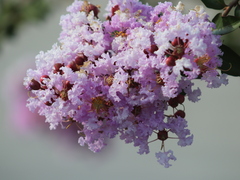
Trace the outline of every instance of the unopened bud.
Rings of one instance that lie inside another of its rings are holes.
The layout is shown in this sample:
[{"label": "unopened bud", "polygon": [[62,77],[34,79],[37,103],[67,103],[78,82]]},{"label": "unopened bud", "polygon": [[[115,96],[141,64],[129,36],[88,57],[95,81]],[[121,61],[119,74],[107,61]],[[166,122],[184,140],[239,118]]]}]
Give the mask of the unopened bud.
[{"label": "unopened bud", "polygon": [[32,79],[29,85],[30,89],[33,90],[39,90],[41,87],[40,83],[34,79]]}]

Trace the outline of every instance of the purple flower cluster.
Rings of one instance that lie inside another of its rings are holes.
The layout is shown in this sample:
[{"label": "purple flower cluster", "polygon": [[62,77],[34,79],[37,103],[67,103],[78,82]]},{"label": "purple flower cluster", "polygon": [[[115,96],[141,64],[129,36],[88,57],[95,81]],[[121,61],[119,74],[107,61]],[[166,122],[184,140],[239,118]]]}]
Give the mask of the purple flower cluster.
[{"label": "purple flower cluster", "polygon": [[80,138],[78,142],[82,146],[87,145],[92,152],[99,152],[106,144],[106,140],[117,135],[127,143],[132,143],[140,148],[138,154],[149,153],[149,138],[153,133],[162,144],[161,151],[156,156],[160,164],[169,167],[169,160],[176,160],[171,150],[165,152],[164,141],[169,138],[168,131],[177,136],[179,146],[191,145],[193,139],[185,119],[185,109],[183,104],[186,97],[193,102],[198,101],[201,94],[200,88],[194,89],[192,80],[197,79],[205,81],[208,87],[215,88],[227,83],[226,76],[217,72],[217,67],[221,66],[222,61],[218,58],[222,53],[219,48],[221,44],[220,37],[212,34],[214,24],[208,21],[208,16],[199,5],[186,14],[182,14],[183,6],[182,2],[174,7],[170,2],[160,3],[155,7],[143,4],[137,0],[110,0],[107,9],[106,20],[102,21],[98,18],[99,8],[87,2],[75,0],[73,4],[67,8],[68,14],[61,17],[60,23],[62,30],[59,39],[59,45],[55,44],[48,52],[41,52],[36,57],[36,70],[28,69],[24,84],[30,94],[27,106],[33,112],[36,108],[39,114],[46,117],[46,122],[50,123],[50,129],[56,129],[58,125],[68,129],[71,125],[77,125]]}]

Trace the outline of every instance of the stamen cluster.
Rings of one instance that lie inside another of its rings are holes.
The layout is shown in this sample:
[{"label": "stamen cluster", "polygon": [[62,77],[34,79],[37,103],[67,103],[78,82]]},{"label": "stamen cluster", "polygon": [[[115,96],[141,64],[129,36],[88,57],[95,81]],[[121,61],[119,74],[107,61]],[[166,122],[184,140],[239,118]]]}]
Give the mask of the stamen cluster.
[{"label": "stamen cluster", "polygon": [[[62,30],[59,39],[59,44],[54,44],[51,50],[39,53],[36,57],[36,70],[28,69],[24,84],[30,93],[27,105],[31,111],[38,110],[39,114],[46,117],[46,122],[50,123],[50,129],[55,129],[60,125],[64,128],[71,128],[70,126],[76,124],[79,129],[79,144],[83,147],[86,143],[91,151],[98,152],[105,146],[108,138],[113,138],[117,135],[127,143],[132,143],[140,148],[138,154],[149,153],[149,137],[156,132],[157,138],[163,142],[168,139],[168,132],[175,134],[180,146],[190,145],[194,137],[187,128],[187,123],[185,119],[185,109],[183,105],[185,98],[193,102],[198,101],[201,93],[200,88],[194,89],[193,79],[205,80],[209,88],[218,87],[222,84],[227,84],[226,77],[217,71],[217,67],[221,66],[222,61],[218,58],[222,53],[219,48],[221,44],[220,37],[212,34],[214,24],[208,21],[208,17],[202,7],[197,6],[186,14],[182,14],[183,4],[179,3],[175,8],[170,2],[160,3],[155,7],[143,4],[137,0],[110,0],[107,7],[106,21],[101,21],[98,17],[99,7],[86,2],[76,0],[73,4],[67,8],[68,14],[61,17],[60,23]],[[175,160],[171,150],[165,152],[165,148],[161,147],[162,152],[156,153],[157,160],[166,167],[170,167],[169,160]],[[173,114],[168,115],[169,109],[173,110]]]}]

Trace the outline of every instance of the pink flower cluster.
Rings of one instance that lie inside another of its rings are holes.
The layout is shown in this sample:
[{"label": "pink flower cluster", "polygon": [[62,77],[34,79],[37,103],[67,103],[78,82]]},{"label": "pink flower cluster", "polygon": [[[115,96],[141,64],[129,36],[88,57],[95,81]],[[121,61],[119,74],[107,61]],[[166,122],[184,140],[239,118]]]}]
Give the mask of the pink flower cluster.
[{"label": "pink flower cluster", "polygon": [[198,88],[194,89],[192,80],[197,79],[205,81],[208,87],[215,88],[227,83],[226,76],[217,72],[217,67],[221,66],[222,60],[218,57],[222,53],[219,48],[221,44],[220,37],[212,34],[214,24],[208,21],[208,16],[201,6],[197,6],[186,14],[182,14],[183,6],[181,2],[175,7],[170,2],[160,3],[155,7],[143,4],[137,0],[110,0],[107,9],[106,20],[102,21],[98,18],[99,8],[91,3],[76,0],[67,10],[69,14],[62,16],[60,22],[62,29],[59,39],[59,44],[53,45],[52,49],[46,52],[41,52],[36,57],[36,70],[27,70],[27,76],[24,81],[25,86],[31,94],[27,104],[28,108],[33,112],[36,108],[39,114],[46,117],[46,122],[50,123],[50,129],[56,129],[58,125],[68,129],[71,125],[77,125],[80,138],[78,142],[82,146],[87,145],[92,152],[99,152],[106,144],[106,140],[119,135],[120,139],[139,147],[139,154],[149,153],[149,138],[153,133],[162,144],[159,152],[156,156],[160,164],[169,167],[169,160],[176,160],[171,150],[165,151],[164,142],[169,138],[168,133],[174,134],[178,140],[178,145],[182,146],[191,145],[193,136],[187,128],[187,123],[185,119],[185,109],[183,104],[186,98],[193,102],[198,101],[202,91]]}]

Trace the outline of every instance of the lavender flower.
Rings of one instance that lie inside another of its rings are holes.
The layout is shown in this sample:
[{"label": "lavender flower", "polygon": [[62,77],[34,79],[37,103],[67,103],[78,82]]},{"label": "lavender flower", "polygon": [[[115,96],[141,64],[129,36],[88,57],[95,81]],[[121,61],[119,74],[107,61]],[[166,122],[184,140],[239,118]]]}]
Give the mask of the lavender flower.
[{"label": "lavender flower", "polygon": [[155,154],[155,155],[158,160],[158,162],[166,168],[170,167],[171,165],[170,163],[169,165],[169,160],[174,160],[175,162],[176,158],[173,154],[173,152],[174,151],[170,150],[166,152],[159,152]]},{"label": "lavender flower", "polygon": [[[199,79],[206,81],[207,87],[214,88],[218,87],[222,84],[227,84],[226,76],[219,73],[216,69],[223,63],[219,57],[222,53],[219,48],[221,44],[220,37],[212,34],[214,24],[208,21],[208,17],[204,10],[198,6],[187,14],[182,14],[183,5],[181,1],[175,8],[170,2],[160,3],[155,7],[145,5],[137,0],[122,1],[118,0],[111,0],[107,6],[106,21],[99,21],[98,16],[98,7],[86,2],[76,0],[67,10],[69,14],[62,16],[60,22],[62,29],[59,39],[60,45],[56,44],[47,52],[41,52],[36,58],[36,70],[27,70],[27,76],[24,81],[25,86],[32,95],[28,100],[27,106],[32,111],[37,110],[40,115],[45,116],[46,120],[50,125],[50,129],[56,129],[59,125],[64,128],[74,124],[78,127],[79,143],[83,147],[86,143],[91,151],[97,152],[107,145],[106,140],[117,135],[127,143],[132,143],[139,148],[139,154],[149,153],[149,138],[153,133],[157,135],[157,140],[163,141],[160,149],[164,152],[155,153],[160,164],[169,167],[168,160],[176,160],[171,150],[165,151],[164,141],[168,139],[168,132],[175,134],[179,140],[178,145],[183,146],[190,145],[193,139],[185,119],[185,111],[181,107],[186,97],[193,102],[198,101],[201,94],[200,88],[195,89],[192,80]],[[168,109],[173,109],[173,114],[167,115]]]}]

